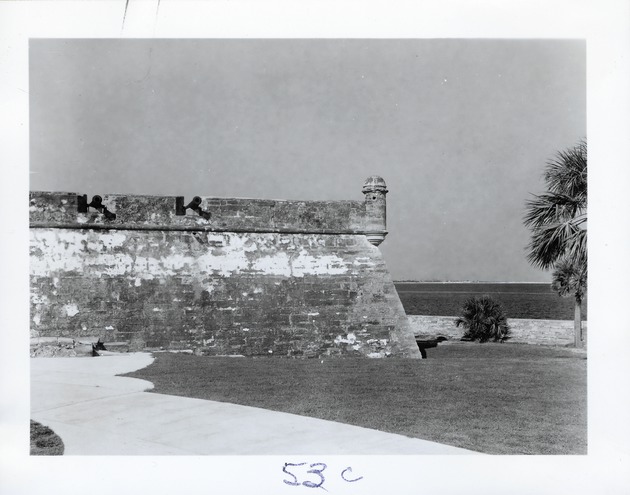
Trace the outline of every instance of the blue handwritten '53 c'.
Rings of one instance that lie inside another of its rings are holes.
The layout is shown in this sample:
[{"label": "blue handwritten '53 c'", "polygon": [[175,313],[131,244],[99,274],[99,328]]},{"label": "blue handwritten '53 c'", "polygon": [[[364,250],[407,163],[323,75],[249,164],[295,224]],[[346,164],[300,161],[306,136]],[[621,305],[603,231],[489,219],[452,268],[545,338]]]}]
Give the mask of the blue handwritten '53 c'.
[{"label": "blue handwritten '53 c'", "polygon": [[352,473],[352,467],[348,467],[342,471],[341,476],[344,481],[349,482],[355,482],[360,480],[363,479],[363,476],[353,479],[348,479],[346,476],[346,472]]},{"label": "blue handwritten '53 c'", "polygon": [[325,479],[322,473],[327,467],[325,463],[315,463],[310,465],[311,468],[318,466],[322,466],[322,469],[311,469],[306,473],[311,473],[315,474],[320,477],[320,482],[317,484],[307,480],[301,484],[310,488],[317,488],[322,487],[323,483],[324,483]]},{"label": "blue handwritten '53 c'", "polygon": [[288,466],[294,467],[301,466],[307,464],[304,462],[302,463],[285,463],[284,467],[283,468],[283,472],[287,474],[292,477],[295,481],[291,481],[283,480],[284,483],[293,486],[299,486],[300,484],[298,481],[297,477],[292,473],[290,473],[287,469]]},{"label": "blue handwritten '53 c'", "polygon": [[[327,465],[323,463],[314,463],[309,465],[310,469],[306,473],[315,475],[319,478],[318,482],[307,480],[303,481],[300,485],[312,488],[322,488],[325,490],[322,485],[325,481],[325,477],[322,473],[327,467]],[[304,462],[305,463],[284,463],[283,472],[293,478],[293,481],[283,480],[284,483],[293,486],[299,486],[300,483],[296,475],[291,472],[286,468],[291,467],[298,467],[308,464]],[[318,469],[312,469],[316,467],[321,467]]]}]

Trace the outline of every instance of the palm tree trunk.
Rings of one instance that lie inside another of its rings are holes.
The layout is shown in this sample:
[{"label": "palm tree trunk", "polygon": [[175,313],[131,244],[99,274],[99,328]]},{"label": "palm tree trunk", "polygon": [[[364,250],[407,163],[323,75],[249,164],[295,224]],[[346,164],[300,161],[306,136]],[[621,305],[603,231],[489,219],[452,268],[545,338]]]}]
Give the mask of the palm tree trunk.
[{"label": "palm tree trunk", "polygon": [[574,340],[576,348],[583,348],[582,336],[581,315],[581,300],[577,297],[575,301],[574,320]]}]

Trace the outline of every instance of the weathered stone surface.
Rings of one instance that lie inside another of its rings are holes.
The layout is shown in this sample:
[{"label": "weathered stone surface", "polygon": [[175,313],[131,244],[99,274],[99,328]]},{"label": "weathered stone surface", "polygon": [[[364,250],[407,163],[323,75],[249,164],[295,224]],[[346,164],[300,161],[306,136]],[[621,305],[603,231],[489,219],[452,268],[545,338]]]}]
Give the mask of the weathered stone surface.
[{"label": "weathered stone surface", "polygon": [[[288,202],[259,200],[203,199],[202,208],[212,213],[210,222],[191,211],[184,216],[175,216],[175,198],[103,195],[103,204],[118,216],[110,222],[97,212],[77,213],[76,193],[31,193],[31,316],[33,337],[61,336],[80,340],[95,336],[104,342],[126,342],[130,351],[154,347],[173,350],[193,349],[196,354],[224,355],[314,357],[327,356],[420,357],[411,329],[380,251],[364,236],[366,226],[378,224],[382,232],[385,219],[372,220],[363,203],[354,201],[332,202]],[[384,214],[384,206],[375,215]]]},{"label": "weathered stone surface", "polygon": [[32,347],[30,353],[30,357],[76,357],[77,355],[76,351],[74,350],[74,346],[43,345],[42,346]]},{"label": "weathered stone surface", "polygon": [[[363,233],[373,225],[381,225],[374,215],[365,213],[371,204],[360,201],[307,201],[201,197],[201,210],[210,213],[210,218],[206,219],[189,208],[184,215],[176,215],[176,196],[156,196],[102,195],[102,203],[117,217],[111,221],[92,207],[85,213],[78,212],[78,193],[30,192],[30,226],[56,226],[131,229],[216,231],[243,232],[276,232]],[[184,203],[188,203],[191,198],[185,198]]]}]

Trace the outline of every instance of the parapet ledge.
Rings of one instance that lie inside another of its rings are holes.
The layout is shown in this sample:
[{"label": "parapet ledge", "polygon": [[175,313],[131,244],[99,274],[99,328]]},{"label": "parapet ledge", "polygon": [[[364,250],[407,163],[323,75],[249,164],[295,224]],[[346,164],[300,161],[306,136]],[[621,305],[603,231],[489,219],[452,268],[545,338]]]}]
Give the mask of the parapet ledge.
[{"label": "parapet ledge", "polygon": [[194,197],[106,194],[89,197],[82,193],[31,191],[29,199],[30,227],[37,228],[143,230],[165,230],[272,233],[366,234],[373,239],[385,237],[385,188],[383,179],[370,177],[364,186],[365,201],[349,200],[322,201],[277,200],[199,196]]}]

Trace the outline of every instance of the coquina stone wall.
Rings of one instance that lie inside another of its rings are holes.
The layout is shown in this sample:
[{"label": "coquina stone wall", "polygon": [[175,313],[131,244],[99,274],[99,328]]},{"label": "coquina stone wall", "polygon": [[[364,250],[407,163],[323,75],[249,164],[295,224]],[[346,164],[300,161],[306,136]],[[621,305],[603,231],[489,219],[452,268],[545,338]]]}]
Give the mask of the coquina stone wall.
[{"label": "coquina stone wall", "polygon": [[[556,320],[526,319],[508,319],[511,332],[508,342],[560,346],[572,345],[574,341],[574,321]],[[408,316],[414,335],[419,336],[444,336],[450,339],[461,339],[465,331],[462,327],[456,328],[455,323],[456,317],[442,316],[429,316],[411,315]],[[583,322],[583,335],[586,342],[587,322]]]},{"label": "coquina stone wall", "polygon": [[380,251],[376,246],[385,236],[385,182],[373,176],[363,185],[364,201],[291,201],[199,197],[192,201],[180,197],[107,195],[89,201],[86,196],[75,193],[31,192],[30,201],[31,337],[98,338],[106,342],[127,342],[130,348],[193,349],[197,354],[224,355],[312,357],[329,356],[420,357],[412,331]]}]

